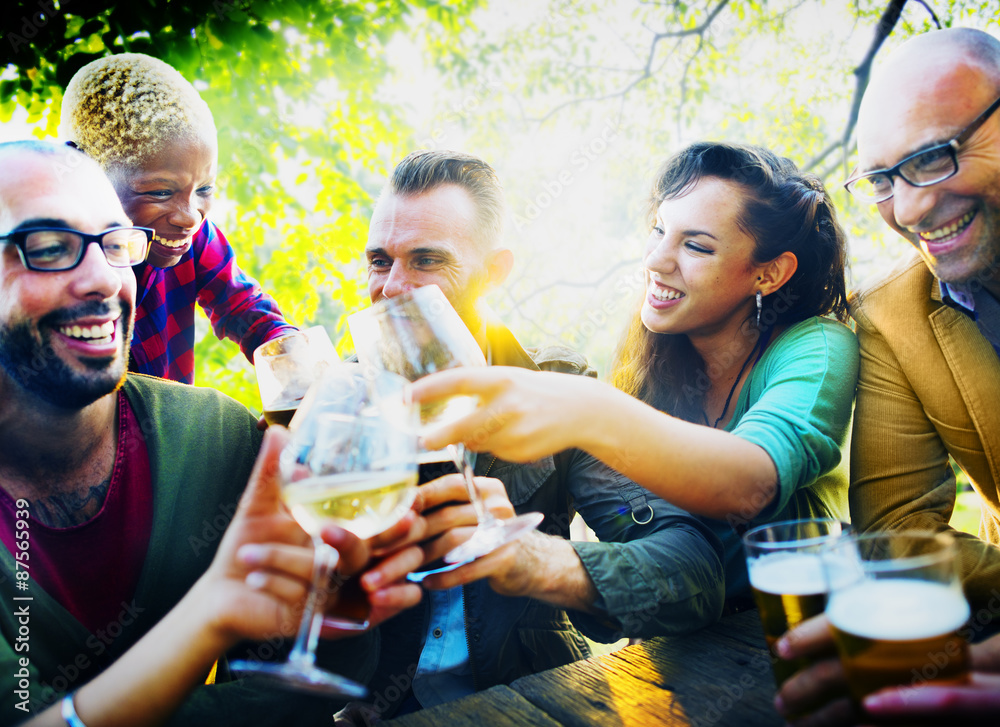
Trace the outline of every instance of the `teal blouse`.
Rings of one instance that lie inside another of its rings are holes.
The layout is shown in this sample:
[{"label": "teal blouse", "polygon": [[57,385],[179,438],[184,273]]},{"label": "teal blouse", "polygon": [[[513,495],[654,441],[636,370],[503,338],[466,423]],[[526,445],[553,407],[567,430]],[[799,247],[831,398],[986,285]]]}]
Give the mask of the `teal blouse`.
[{"label": "teal blouse", "polygon": [[859,367],[859,351],[856,336],[847,326],[831,319],[815,317],[793,325],[772,340],[751,371],[737,401],[732,419],[724,429],[763,448],[775,465],[778,475],[777,493],[773,501],[756,517],[748,517],[760,505],[748,500],[746,514],[737,513],[726,521],[704,519],[722,541],[725,551],[726,597],[750,595],[744,552],[737,530],[773,521],[815,517],[832,517],[847,521],[848,465],[845,456]]}]

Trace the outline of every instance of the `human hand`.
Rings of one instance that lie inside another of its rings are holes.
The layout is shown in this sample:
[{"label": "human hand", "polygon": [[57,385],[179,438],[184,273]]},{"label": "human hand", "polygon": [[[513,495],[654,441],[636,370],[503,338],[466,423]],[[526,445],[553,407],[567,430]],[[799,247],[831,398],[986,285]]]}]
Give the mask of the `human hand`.
[{"label": "human hand", "polygon": [[928,684],[924,686],[889,688],[868,696],[864,699],[865,721],[880,724],[954,725],[959,719],[962,725],[996,725],[1000,716],[1000,675],[972,672],[968,684],[960,686],[941,686]]},{"label": "human hand", "polygon": [[890,724],[898,723],[936,725],[954,724],[957,718],[967,725],[996,725],[1000,716],[1000,634],[968,648],[972,670],[968,684],[959,686],[929,684],[916,687],[902,687],[886,689],[865,698],[866,721]]},{"label": "human hand", "polygon": [[776,699],[777,710],[797,726],[803,725],[811,727],[864,724],[952,724],[960,717],[964,724],[995,724],[1000,713],[1000,635],[970,647],[970,660],[974,670],[967,685],[940,685],[906,686],[884,689],[865,698],[863,711],[848,698],[845,677],[836,654],[828,619],[821,615],[800,624],[776,643],[778,654],[784,658],[806,657],[818,660],[814,665],[797,673],[782,686]]},{"label": "human hand", "polygon": [[820,615],[803,622],[780,638],[775,645],[776,652],[781,658],[788,659],[807,658],[813,660],[813,665],[798,672],[786,681],[779,690],[775,700],[775,707],[780,714],[798,725],[806,727],[813,727],[857,724],[861,714],[848,695],[847,684],[836,649],[829,621],[825,615]]},{"label": "human hand", "polygon": [[456,368],[424,377],[411,385],[414,401],[423,402],[456,395],[473,395],[479,397],[479,406],[465,417],[438,427],[423,437],[427,449],[435,450],[460,441],[473,451],[489,451],[505,459],[516,462],[529,462],[581,444],[582,426],[601,385],[586,377],[508,367],[493,366]]},{"label": "human hand", "polygon": [[[451,550],[466,541],[473,533],[478,522],[475,510],[470,501],[464,479],[461,475],[451,473],[419,487],[414,509],[422,514],[409,534],[386,550],[387,558],[363,578],[378,581],[389,577],[388,569],[398,572],[407,566],[411,570],[438,560]],[[451,587],[489,576],[494,587],[502,593],[516,587],[517,572],[514,561],[517,552],[516,548],[505,546],[496,551],[454,571],[427,577],[422,583],[427,587],[437,589]],[[494,478],[477,477],[476,482],[482,495],[486,509],[499,519],[513,517],[515,513],[502,482]]]},{"label": "human hand", "polygon": [[278,635],[291,637],[296,630],[312,574],[313,552],[311,540],[283,506],[280,497],[281,481],[277,457],[290,436],[285,428],[277,426],[266,431],[256,463],[232,521],[226,531],[210,567],[192,590],[206,599],[212,626],[228,644],[243,639],[260,640]]},{"label": "human hand", "polygon": [[[322,536],[325,542],[335,548],[340,554],[340,562],[336,575],[347,588],[357,588],[358,582],[349,579],[361,578],[360,585],[371,606],[368,620],[370,629],[404,610],[417,604],[423,595],[419,586],[405,581],[405,576],[420,565],[420,556],[416,553],[409,553],[383,566],[380,579],[366,579],[361,575],[365,568],[374,568],[371,557],[373,552],[378,556],[394,543],[406,541],[412,532],[423,529],[418,525],[419,517],[412,509],[398,522],[382,533],[364,542],[342,528],[330,525],[323,529]],[[325,621],[321,635],[325,638],[356,635],[356,631],[343,630]],[[382,545],[383,551],[376,550],[377,545]]]}]

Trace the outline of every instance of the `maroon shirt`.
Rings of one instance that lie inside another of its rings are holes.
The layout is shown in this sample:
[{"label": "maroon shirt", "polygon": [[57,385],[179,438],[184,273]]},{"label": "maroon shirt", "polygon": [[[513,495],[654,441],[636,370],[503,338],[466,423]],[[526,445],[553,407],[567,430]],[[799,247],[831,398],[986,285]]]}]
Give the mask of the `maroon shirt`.
[{"label": "maroon shirt", "polygon": [[[133,598],[148,548],[152,525],[153,507],[150,468],[146,444],[137,421],[123,393],[118,392],[119,415],[117,451],[111,480],[102,509],[87,522],[67,528],[51,528],[29,517],[29,590],[38,586],[54,598],[91,632],[105,629],[118,618],[123,608]],[[12,553],[17,552],[15,532],[15,502],[6,491],[0,488],[0,541]]]}]

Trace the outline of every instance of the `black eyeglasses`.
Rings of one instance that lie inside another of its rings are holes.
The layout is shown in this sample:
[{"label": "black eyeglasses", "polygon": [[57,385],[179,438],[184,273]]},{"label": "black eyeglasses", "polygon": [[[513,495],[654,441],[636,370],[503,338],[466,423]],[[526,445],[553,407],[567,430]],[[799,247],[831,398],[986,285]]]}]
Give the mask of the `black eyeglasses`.
[{"label": "black eyeglasses", "polygon": [[927,187],[945,180],[955,175],[958,171],[957,151],[985,122],[1000,106],[1000,97],[959,134],[950,141],[915,153],[907,157],[891,168],[872,171],[852,178],[845,183],[846,190],[861,202],[872,204],[885,201],[894,195],[893,178],[898,176],[913,187]]},{"label": "black eyeglasses", "polygon": [[73,229],[54,227],[35,227],[17,230],[1,237],[0,241],[15,245],[25,267],[31,271],[52,272],[71,270],[79,265],[89,244],[94,243],[100,244],[110,266],[120,268],[134,266],[145,260],[149,245],[154,233],[153,229],[140,227],[115,227],[95,235],[83,233]]}]

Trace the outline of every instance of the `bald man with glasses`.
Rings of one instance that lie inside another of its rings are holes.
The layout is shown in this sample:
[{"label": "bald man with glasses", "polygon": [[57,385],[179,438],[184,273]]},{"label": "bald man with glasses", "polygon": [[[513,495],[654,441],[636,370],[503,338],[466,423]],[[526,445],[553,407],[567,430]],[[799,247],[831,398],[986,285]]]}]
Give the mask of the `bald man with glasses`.
[{"label": "bald man with glasses", "polygon": [[[997,628],[1000,609],[1000,271],[1000,40],[972,29],[950,29],[920,35],[903,45],[890,57],[866,91],[858,120],[859,166],[845,186],[862,204],[874,204],[885,222],[915,247],[917,251],[853,300],[851,311],[857,325],[861,362],[852,440],[850,502],[852,522],[861,531],[917,529],[952,532],[958,541],[963,584],[973,612],[967,631],[978,641]],[[964,685],[914,684],[866,696],[862,711],[848,698],[841,663],[834,657],[829,624],[823,616],[806,622],[780,639],[774,647],[783,659],[809,657],[816,663],[783,683],[776,700],[777,710],[800,725],[897,724],[995,724],[1000,710],[1000,635],[971,646],[971,679]],[[954,531],[949,524],[956,500],[956,480],[948,456],[954,458],[983,498],[979,537]]]},{"label": "bald man with glasses", "polygon": [[954,29],[923,34],[899,48],[865,93],[859,118],[858,137],[859,167],[845,187],[862,203],[875,204],[883,220],[916,248],[916,253],[872,287],[858,295],[853,305],[862,358],[852,443],[850,500],[852,520],[861,530],[925,529],[950,532],[949,522],[956,500],[956,480],[948,457],[952,456],[984,499],[979,537],[958,532],[963,581],[974,612],[992,602],[1000,615],[1000,287],[1000,77],[1000,41],[982,31]]}]

